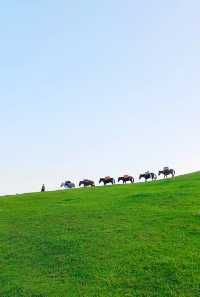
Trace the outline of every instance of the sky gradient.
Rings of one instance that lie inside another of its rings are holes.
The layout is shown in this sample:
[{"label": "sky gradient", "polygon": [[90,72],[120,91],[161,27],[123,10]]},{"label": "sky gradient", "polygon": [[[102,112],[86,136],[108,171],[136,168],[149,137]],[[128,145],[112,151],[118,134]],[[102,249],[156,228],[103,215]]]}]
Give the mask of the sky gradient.
[{"label": "sky gradient", "polygon": [[120,1],[116,0],[98,1],[87,0],[83,1],[50,0],[20,1],[9,0],[1,5],[0,16],[0,33],[1,37],[0,58],[0,93],[1,107],[0,111],[1,155],[0,178],[0,193],[18,193],[40,190],[41,184],[45,183],[49,189],[56,189],[63,180],[68,179],[77,182],[84,177],[96,180],[101,176],[110,175],[117,176],[128,173],[138,177],[139,173],[148,170],[157,171],[164,166],[170,166],[176,169],[178,174],[200,169],[200,140],[199,136],[200,120],[200,83],[199,79],[200,61],[200,22],[199,17],[200,1],[172,0],[167,1],[149,0],[134,1],[130,0]]}]

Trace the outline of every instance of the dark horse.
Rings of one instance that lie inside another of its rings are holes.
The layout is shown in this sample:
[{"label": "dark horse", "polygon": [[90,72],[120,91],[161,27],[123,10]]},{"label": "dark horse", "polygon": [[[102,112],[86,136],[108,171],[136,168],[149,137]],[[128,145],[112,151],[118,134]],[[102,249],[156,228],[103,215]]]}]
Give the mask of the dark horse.
[{"label": "dark horse", "polygon": [[144,178],[145,179],[145,183],[148,179],[152,179],[152,181],[157,179],[157,175],[151,172],[147,172],[143,174],[140,174],[139,179]]},{"label": "dark horse", "polygon": [[93,186],[91,187],[95,186],[95,185],[94,181],[86,179],[83,180],[79,182],[79,187],[82,185],[84,185],[84,187],[89,186]]},{"label": "dark horse", "polygon": [[102,181],[104,184],[105,185],[109,183],[113,184],[111,185],[115,184],[115,179],[109,176],[108,176],[104,178],[100,178],[99,181],[99,185]]},{"label": "dark horse", "polygon": [[132,183],[134,183],[134,177],[128,175],[124,175],[124,176],[118,178],[118,182],[123,181],[123,184],[125,184],[130,181]]},{"label": "dark horse", "polygon": [[158,173],[158,175],[159,175],[163,174],[164,176],[165,179],[168,175],[171,175],[173,178],[175,175],[175,170],[173,169],[167,168],[169,167],[164,167],[162,171],[161,169]]},{"label": "dark horse", "polygon": [[68,188],[72,189],[70,188],[75,188],[75,184],[70,181],[66,181],[61,183],[60,187]]}]

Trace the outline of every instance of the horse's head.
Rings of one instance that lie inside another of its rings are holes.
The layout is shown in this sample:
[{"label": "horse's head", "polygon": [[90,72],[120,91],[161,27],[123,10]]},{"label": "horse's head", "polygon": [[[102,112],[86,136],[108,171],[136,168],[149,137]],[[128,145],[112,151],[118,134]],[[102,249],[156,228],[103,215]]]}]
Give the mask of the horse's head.
[{"label": "horse's head", "polygon": [[140,174],[139,177],[139,181],[143,176],[143,174]]},{"label": "horse's head", "polygon": [[158,176],[162,174],[162,171],[159,171],[158,174]]},{"label": "horse's head", "polygon": [[79,188],[83,183],[83,181],[80,181],[79,184]]},{"label": "horse's head", "polygon": [[99,185],[103,180],[103,178],[100,178],[99,181]]},{"label": "horse's head", "polygon": [[122,177],[118,177],[118,182],[122,180]]}]

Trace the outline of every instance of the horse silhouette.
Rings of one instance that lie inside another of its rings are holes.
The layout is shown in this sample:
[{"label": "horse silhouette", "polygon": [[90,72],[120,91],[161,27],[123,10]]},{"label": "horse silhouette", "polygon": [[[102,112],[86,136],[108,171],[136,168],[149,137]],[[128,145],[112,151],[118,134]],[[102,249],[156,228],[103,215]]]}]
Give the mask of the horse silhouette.
[{"label": "horse silhouette", "polygon": [[94,181],[86,179],[83,180],[79,182],[79,187],[82,185],[85,187],[89,186],[93,186],[91,187],[95,186],[95,185]]},{"label": "horse silhouette", "polygon": [[130,181],[132,183],[134,183],[134,177],[133,176],[125,175],[124,176],[118,177],[118,182],[123,181],[123,184],[125,184]]},{"label": "horse silhouette", "polygon": [[99,185],[102,181],[104,184],[105,185],[109,183],[113,184],[111,185],[115,184],[115,179],[109,176],[104,177],[106,178],[100,178],[99,181]]},{"label": "horse silhouette", "polygon": [[173,169],[168,168],[170,167],[164,167],[162,171],[161,169],[158,173],[158,175],[159,175],[163,174],[164,176],[165,179],[168,175],[171,175],[173,178],[175,175],[175,170]]},{"label": "horse silhouette", "polygon": [[152,179],[152,181],[157,179],[157,175],[155,173],[149,172],[145,172],[144,174],[140,174],[139,179],[144,178],[145,179],[145,183],[148,179]]},{"label": "horse silhouette", "polygon": [[70,181],[66,181],[62,183],[61,183],[60,187],[69,188],[75,188],[75,184]]}]

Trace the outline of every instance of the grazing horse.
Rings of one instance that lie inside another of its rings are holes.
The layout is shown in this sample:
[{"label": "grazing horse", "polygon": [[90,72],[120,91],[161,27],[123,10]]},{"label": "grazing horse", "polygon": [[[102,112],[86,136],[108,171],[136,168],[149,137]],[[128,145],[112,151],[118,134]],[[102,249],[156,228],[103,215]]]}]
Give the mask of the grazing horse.
[{"label": "grazing horse", "polygon": [[104,184],[104,186],[109,183],[113,184],[111,185],[115,184],[115,179],[109,176],[104,177],[106,178],[100,178],[99,181],[99,185],[102,181]]},{"label": "grazing horse", "polygon": [[123,184],[125,184],[130,181],[132,183],[134,183],[134,177],[128,175],[124,175],[124,176],[118,178],[118,182],[123,181]]},{"label": "grazing horse", "polygon": [[69,188],[75,188],[75,184],[70,181],[66,181],[62,183],[61,183],[60,187]]},{"label": "grazing horse", "polygon": [[173,169],[167,168],[169,167],[164,167],[162,171],[161,169],[158,173],[158,175],[159,175],[163,174],[165,179],[166,178],[167,178],[168,175],[171,175],[173,178],[175,175],[175,170]]},{"label": "grazing horse", "polygon": [[140,174],[139,179],[144,178],[145,179],[145,183],[148,179],[152,179],[152,181],[157,179],[157,175],[151,172],[147,172],[143,174]]},{"label": "grazing horse", "polygon": [[79,187],[82,185],[84,185],[84,187],[89,186],[94,187],[95,185],[94,181],[86,179],[83,180],[79,182]]}]

